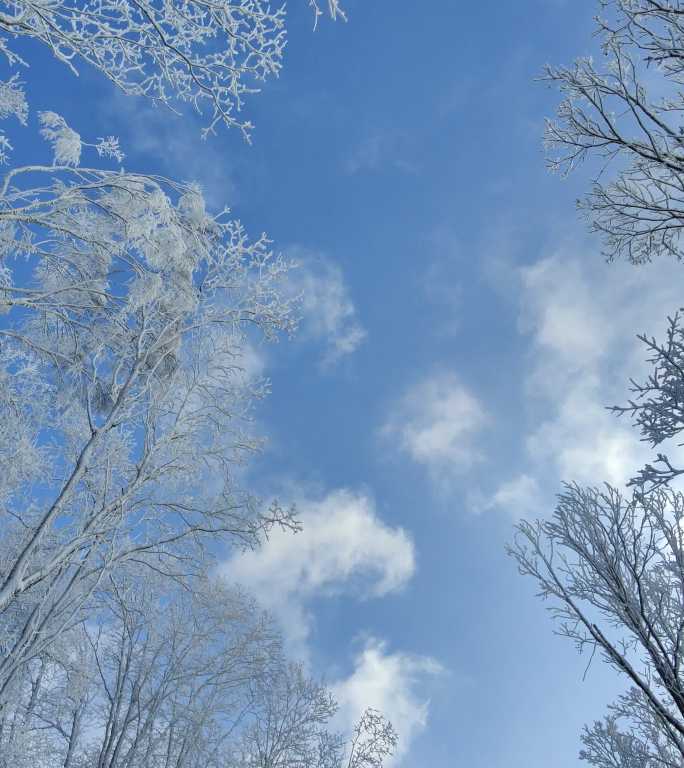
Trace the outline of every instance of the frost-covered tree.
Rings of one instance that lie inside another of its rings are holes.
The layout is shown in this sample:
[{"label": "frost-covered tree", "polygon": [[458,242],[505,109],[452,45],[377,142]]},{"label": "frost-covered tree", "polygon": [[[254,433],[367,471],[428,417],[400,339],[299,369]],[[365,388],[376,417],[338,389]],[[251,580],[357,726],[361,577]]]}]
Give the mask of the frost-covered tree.
[{"label": "frost-covered tree", "polygon": [[648,494],[636,493],[625,496],[609,485],[601,489],[569,485],[560,497],[552,519],[534,524],[522,522],[513,551],[522,573],[534,577],[544,597],[552,601],[551,609],[559,623],[559,633],[573,639],[580,650],[598,651],[603,660],[626,678],[630,685],[611,707],[605,720],[584,729],[582,758],[600,768],[651,768],[682,765],[684,756],[684,495],[664,487]]},{"label": "frost-covered tree", "polygon": [[249,700],[250,684],[281,663],[280,641],[270,621],[242,594],[213,583],[196,584],[192,593],[185,589],[171,589],[159,579],[151,579],[126,567],[99,589],[87,622],[74,627],[27,666],[27,678],[15,687],[15,695],[4,713],[0,731],[0,764],[19,766],[96,766],[100,768],[146,768],[226,765],[223,757],[236,730],[241,726]]},{"label": "frost-covered tree", "polygon": [[[248,136],[251,124],[240,115],[245,95],[256,91],[258,83],[280,71],[286,38],[284,6],[274,8],[263,0],[175,0],[168,2],[141,0],[86,0],[82,2],[27,0],[6,0],[0,4],[0,52],[10,64],[24,64],[24,54],[16,42],[22,38],[34,39],[46,45],[56,58],[77,73],[80,62],[93,66],[126,94],[144,96],[168,106],[185,101],[199,112],[206,113],[205,133],[213,132],[217,125],[237,126]],[[343,15],[338,0],[327,0],[332,18]],[[322,13],[317,0],[307,0],[317,18]]]},{"label": "frost-covered tree", "polygon": [[306,676],[300,665],[290,664],[275,669],[273,674],[253,681],[246,727],[241,732],[233,758],[238,768],[382,768],[384,759],[392,754],[396,746],[397,738],[392,725],[373,709],[367,709],[353,730],[351,737],[330,730],[330,725],[337,711],[337,703],[325,686]]},{"label": "frost-covered tree", "polygon": [[[684,431],[684,334],[679,313],[670,318],[664,343],[645,335],[639,337],[648,350],[651,369],[645,381],[631,381],[632,398],[624,405],[611,407],[615,413],[631,416],[642,440],[658,450],[655,460],[639,470],[623,492],[607,484],[598,488],[567,484],[550,519],[519,524],[512,552],[523,574],[533,576],[558,623],[559,633],[573,640],[579,650],[597,654],[629,683],[625,692],[610,706],[606,718],[584,729],[581,758],[600,768],[673,768],[684,764],[684,495],[675,482],[683,472],[671,451],[660,447]],[[684,215],[684,3],[677,0],[609,0],[601,3],[605,16],[598,20],[605,58],[600,68],[590,59],[581,59],[569,68],[547,68],[546,76],[565,93],[556,121],[547,124],[547,142],[558,153],[551,166],[567,171],[586,157],[602,159],[600,176],[582,206],[606,244],[608,257],[622,256],[637,264],[667,253],[681,259],[680,233]],[[615,160],[612,178],[604,165]]]},{"label": "frost-covered tree", "polygon": [[[240,466],[261,445],[250,428],[251,409],[268,387],[248,370],[250,345],[291,331],[296,325],[296,302],[280,291],[290,265],[272,252],[265,234],[252,240],[228,211],[209,213],[198,186],[116,168],[124,156],[114,136],[87,143],[58,113],[40,112],[41,134],[52,147],[53,160],[12,167],[9,131],[0,132],[0,163],[7,166],[0,180],[0,735],[0,768],[379,768],[395,746],[394,730],[377,712],[367,710],[349,739],[329,730],[336,706],[326,689],[283,658],[280,640],[271,623],[244,594],[216,584],[207,576],[223,546],[257,547],[273,526],[299,529],[292,510],[262,504],[242,487]],[[240,113],[245,95],[262,79],[278,72],[285,40],[284,10],[260,1],[9,2],[0,11],[0,50],[10,65],[23,64],[21,37],[42,41],[58,59],[75,70],[82,61],[94,66],[127,95],[143,95],[171,107],[179,101],[207,111],[205,135],[220,123],[250,130]],[[0,120],[13,118],[25,128],[29,111],[23,84],[15,73],[0,83]],[[327,0],[331,17],[344,16],[337,0]],[[322,13],[316,0],[308,0],[316,20]]]},{"label": "frost-covered tree", "polygon": [[1,267],[0,290],[0,402],[3,414],[0,442],[1,477],[0,616],[10,615],[15,626],[5,640],[12,650],[0,659],[0,703],[4,681],[34,646],[70,619],[105,572],[124,562],[139,559],[177,579],[201,569],[207,548],[223,537],[253,547],[272,524],[295,526],[289,513],[276,506],[262,511],[236,481],[235,468],[258,443],[243,429],[253,400],[263,395],[263,386],[245,375],[243,357],[249,333],[269,338],[292,325],[292,305],[280,298],[278,284],[288,266],[271,252],[264,236],[251,242],[237,220],[207,214],[199,190],[159,178],[79,167],[79,138],[54,114],[43,116],[47,136],[55,143],[55,164],[11,169],[0,188]]},{"label": "frost-covered tree", "polygon": [[679,237],[684,217],[684,6],[681,0],[600,0],[602,15],[597,21],[603,54],[597,64],[592,58],[580,58],[570,67],[546,67],[545,79],[560,88],[564,96],[556,119],[547,123],[546,138],[553,168],[567,173],[585,159],[592,159],[600,171],[589,195],[579,205],[602,237],[608,257],[625,257],[635,263],[647,261],[662,254],[682,255]]},{"label": "frost-covered tree", "polygon": [[125,566],[98,589],[87,621],[64,633],[26,667],[24,679],[15,682],[13,695],[0,720],[0,766],[16,768],[47,766],[114,768],[380,768],[396,743],[392,727],[377,713],[368,709],[349,738],[329,729],[337,707],[326,687],[307,677],[299,666],[285,663],[279,636],[271,622],[243,593],[206,579],[194,584],[192,593],[185,588],[169,589],[162,578],[142,578],[136,567]]},{"label": "frost-covered tree", "polygon": [[[573,484],[567,485],[550,520],[519,524],[517,539],[511,550],[523,574],[532,576],[538,583],[542,597],[552,600],[551,611],[559,623],[560,634],[573,639],[580,651],[597,652],[631,684],[626,693],[610,706],[607,718],[584,730],[582,757],[600,768],[655,768],[659,766],[680,766],[684,761],[684,494],[673,483],[683,473],[665,453],[659,453],[657,462],[645,466],[623,492],[611,486],[583,488]],[[684,347],[679,315],[670,319],[665,343],[641,336],[650,356],[651,371],[644,382],[632,381],[633,399],[626,405],[612,408],[619,414],[631,414],[643,440],[654,446],[676,438],[684,429]]]}]

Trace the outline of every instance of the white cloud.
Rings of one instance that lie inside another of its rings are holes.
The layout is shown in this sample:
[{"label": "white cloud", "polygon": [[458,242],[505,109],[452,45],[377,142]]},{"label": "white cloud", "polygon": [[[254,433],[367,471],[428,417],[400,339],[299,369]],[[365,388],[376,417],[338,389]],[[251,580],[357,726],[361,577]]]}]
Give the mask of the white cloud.
[{"label": "white cloud", "polygon": [[475,439],[488,422],[488,418],[481,404],[460,382],[454,374],[441,372],[431,375],[420,381],[403,396],[390,415],[382,430],[384,436],[396,441],[396,446],[417,463],[426,467],[437,481],[447,481],[454,473],[467,470],[482,458],[475,445]]},{"label": "white cloud", "polygon": [[319,500],[302,500],[296,505],[305,530],[298,534],[276,531],[259,550],[237,554],[221,566],[221,573],[228,581],[240,583],[249,588],[258,600],[280,620],[291,651],[301,657],[306,657],[306,643],[311,627],[312,618],[307,607],[308,602],[318,596],[350,592],[356,596],[370,598],[379,597],[401,589],[411,578],[415,569],[414,546],[404,529],[389,527],[378,518],[373,502],[368,496],[347,490],[338,490]]},{"label": "white cloud", "polygon": [[298,266],[290,272],[290,286],[293,293],[302,297],[302,321],[300,327],[301,336],[305,339],[323,343],[325,350],[322,362],[324,366],[334,365],[342,358],[354,352],[366,338],[367,334],[360,322],[346,282],[339,266],[320,254],[313,254],[299,247],[288,249],[288,254]]},{"label": "white cloud", "polygon": [[[263,606],[279,618],[289,655],[308,663],[308,643],[313,621],[309,603],[317,598],[344,594],[363,599],[379,598],[403,588],[415,573],[414,545],[404,529],[389,527],[378,518],[373,501],[366,495],[346,490],[337,490],[318,500],[303,499],[296,505],[305,530],[295,535],[277,532],[259,550],[238,554],[222,564],[220,571],[225,579],[246,586]],[[330,689],[340,706],[333,726],[346,731],[354,726],[365,709],[371,707],[379,710],[392,722],[400,737],[397,753],[388,766],[398,766],[416,736],[426,727],[430,705],[424,693],[428,678],[445,673],[439,663],[430,658],[398,652],[390,653],[383,642],[371,637],[355,657],[351,674],[332,683]]]},{"label": "white cloud", "polygon": [[545,414],[534,426],[526,441],[529,456],[539,468],[551,465],[561,479],[593,484],[608,481],[618,485],[629,479],[651,454],[627,419],[618,420],[605,406],[628,401],[629,377],[641,378],[645,370],[645,348],[634,336],[640,332],[662,336],[667,313],[679,306],[681,298],[677,283],[671,276],[672,265],[663,262],[639,268],[626,264],[591,263],[562,252],[521,271],[521,330],[531,337],[533,363],[528,375],[528,397],[534,410]]},{"label": "white cloud", "polygon": [[526,404],[521,436],[520,473],[510,481],[495,478],[489,491],[475,490],[469,494],[469,506],[473,512],[502,509],[517,517],[539,517],[555,507],[555,497],[563,480],[595,485],[606,481],[621,487],[654,455],[627,417],[619,419],[605,407],[629,401],[629,378],[643,379],[648,371],[645,346],[635,338],[639,332],[663,338],[667,315],[682,304],[677,281],[672,279],[673,265],[664,260],[638,268],[623,262],[607,264],[599,259],[589,259],[570,248],[559,248],[557,252],[527,267],[515,268],[505,261],[498,261],[492,276],[519,304],[519,331],[527,338],[529,366],[523,379]]},{"label": "white cloud", "polygon": [[399,743],[391,765],[398,765],[406,755],[413,740],[426,727],[429,711],[429,703],[421,692],[428,678],[445,674],[444,668],[432,658],[401,653],[388,653],[385,644],[378,640],[370,638],[356,657],[352,674],[345,680],[339,681],[332,686],[332,691],[340,706],[338,718],[341,727],[349,730],[368,706],[379,710],[393,725],[399,736]]},{"label": "white cloud", "polygon": [[540,463],[550,459],[555,465],[560,479],[592,484],[606,481],[618,485],[627,481],[644,462],[650,453],[640,440],[637,433],[626,420],[619,420],[605,410],[609,388],[577,382],[568,385],[559,399],[557,410],[551,417],[543,422],[528,436],[527,447],[531,456]]}]

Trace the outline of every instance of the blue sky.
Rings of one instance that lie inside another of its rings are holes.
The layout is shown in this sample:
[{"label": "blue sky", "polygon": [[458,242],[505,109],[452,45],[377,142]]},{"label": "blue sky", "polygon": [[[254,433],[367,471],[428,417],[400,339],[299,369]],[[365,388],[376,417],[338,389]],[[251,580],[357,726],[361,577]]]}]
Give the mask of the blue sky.
[{"label": "blue sky", "polygon": [[587,661],[553,633],[548,614],[503,551],[518,518],[548,514],[562,480],[624,482],[649,453],[628,426],[605,413],[602,406],[625,399],[627,378],[644,369],[636,332],[660,333],[679,300],[668,264],[637,268],[603,263],[599,244],[576,217],[574,202],[588,184],[588,170],[563,181],[546,173],[541,144],[544,117],[552,114],[559,95],[534,81],[544,63],[564,63],[591,51],[593,1],[528,0],[512,3],[349,1],[349,23],[321,23],[314,34],[306,4],[290,0],[290,38],[283,73],[247,105],[256,130],[250,147],[233,131],[201,142],[198,121],[176,117],[115,93],[101,78],[83,68],[79,80],[37,50],[27,92],[33,111],[53,108],[86,137],[119,135],[128,168],[199,181],[214,208],[227,204],[254,234],[267,231],[277,247],[301,263],[291,286],[306,295],[301,331],[295,340],[252,350],[249,364],[272,379],[273,393],[257,412],[257,428],[270,439],[266,451],[250,468],[247,481],[262,493],[298,503],[306,530],[294,539],[276,536],[260,554],[225,559],[225,576],[245,581],[282,621],[290,649],[332,684],[341,702],[340,723],[355,716],[360,703],[384,708],[404,737],[395,764],[409,767],[565,768],[576,765],[581,725],[601,714],[620,686],[596,659],[585,677]]}]

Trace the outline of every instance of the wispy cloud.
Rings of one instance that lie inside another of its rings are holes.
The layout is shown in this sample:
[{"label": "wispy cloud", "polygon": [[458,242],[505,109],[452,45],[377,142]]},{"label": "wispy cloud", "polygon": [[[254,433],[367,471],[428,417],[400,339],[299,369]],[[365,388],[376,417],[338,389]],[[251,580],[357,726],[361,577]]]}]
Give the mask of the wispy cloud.
[{"label": "wispy cloud", "polygon": [[501,510],[515,518],[534,518],[543,514],[546,505],[551,500],[545,496],[536,478],[523,472],[509,480],[504,481],[493,493],[487,496],[480,491],[471,492],[468,502],[469,509],[475,513],[482,513],[492,510]]},{"label": "wispy cloud", "polygon": [[286,251],[297,266],[290,273],[290,289],[292,293],[301,297],[302,307],[302,319],[300,329],[300,339],[321,343],[324,349],[321,363],[324,368],[333,366],[343,358],[352,354],[366,339],[367,333],[361,324],[347,283],[340,267],[324,255],[312,252],[300,247],[292,247]]},{"label": "wispy cloud", "polygon": [[407,173],[416,173],[419,169],[418,165],[411,157],[408,137],[393,129],[385,129],[368,132],[351,150],[346,157],[345,168],[346,172],[351,175],[366,172],[373,172],[387,168],[392,168]]},{"label": "wispy cloud", "polygon": [[263,606],[275,614],[283,627],[289,647],[296,655],[306,658],[308,638],[313,620],[307,605],[316,597],[348,593],[358,598],[377,598],[401,589],[411,578],[415,569],[414,543],[404,529],[387,526],[377,515],[373,500],[366,495],[348,490],[337,490],[320,499],[301,498],[297,504],[298,514],[304,526],[303,531],[295,535],[276,531],[259,550],[238,554],[222,564],[219,570],[225,579],[242,584],[250,589]]},{"label": "wispy cloud", "polygon": [[482,458],[476,440],[489,421],[484,408],[477,398],[466,389],[455,374],[448,372],[438,372],[424,378],[406,392],[395,405],[381,431],[382,436],[392,441],[397,449],[428,470],[437,482],[448,482],[450,478],[469,469]]}]

